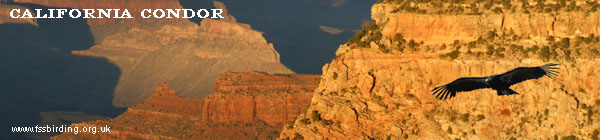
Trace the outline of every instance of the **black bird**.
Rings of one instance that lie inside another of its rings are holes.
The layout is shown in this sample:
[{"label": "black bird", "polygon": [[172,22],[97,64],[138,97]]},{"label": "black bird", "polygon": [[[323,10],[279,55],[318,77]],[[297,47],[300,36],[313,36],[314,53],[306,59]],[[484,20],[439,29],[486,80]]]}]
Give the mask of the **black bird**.
[{"label": "black bird", "polygon": [[442,86],[436,87],[432,90],[433,94],[437,98],[441,100],[449,99],[455,96],[457,92],[463,92],[470,91],[478,89],[489,88],[493,89],[497,91],[498,96],[506,95],[519,94],[511,89],[510,90],[510,86],[527,80],[540,78],[545,75],[551,78],[558,76],[558,72],[551,69],[559,69],[553,66],[559,65],[558,64],[549,63],[541,66],[535,67],[520,67],[499,75],[492,75],[485,77],[462,77],[452,82]]}]

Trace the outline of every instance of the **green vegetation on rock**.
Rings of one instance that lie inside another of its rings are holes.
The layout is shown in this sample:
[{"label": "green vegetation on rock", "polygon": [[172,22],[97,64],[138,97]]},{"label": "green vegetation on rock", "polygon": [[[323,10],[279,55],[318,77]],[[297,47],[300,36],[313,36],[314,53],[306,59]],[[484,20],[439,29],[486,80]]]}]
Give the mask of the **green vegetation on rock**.
[{"label": "green vegetation on rock", "polygon": [[366,22],[362,24],[362,26],[361,30],[356,32],[354,36],[348,40],[349,41],[345,44],[354,44],[354,47],[360,48],[363,47],[368,47],[369,43],[372,42],[378,42],[382,37],[382,33],[381,35],[380,28],[373,22]]},{"label": "green vegetation on rock", "polygon": [[537,0],[533,1],[525,0],[447,0],[449,1],[443,0],[379,0],[378,3],[399,5],[392,12],[420,13],[421,14],[457,14],[480,15],[484,13],[492,13],[497,14],[510,12],[511,13],[520,12],[528,14],[531,13],[547,13],[570,12],[584,12],[589,13],[596,12],[600,6],[600,4],[596,1],[556,0]]}]

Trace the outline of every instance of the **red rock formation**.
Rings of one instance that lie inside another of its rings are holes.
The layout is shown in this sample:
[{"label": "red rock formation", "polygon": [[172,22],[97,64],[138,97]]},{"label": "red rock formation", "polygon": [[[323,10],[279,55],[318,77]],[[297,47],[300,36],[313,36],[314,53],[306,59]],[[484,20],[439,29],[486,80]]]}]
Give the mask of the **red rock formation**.
[{"label": "red rock formation", "polygon": [[291,120],[297,115],[303,112],[312,95],[308,93],[315,89],[318,83],[318,76],[314,75],[266,75],[265,73],[251,72],[247,71],[242,74],[236,73],[225,73],[216,81],[215,88],[215,94],[209,96],[205,99],[203,120],[207,122],[220,123],[224,123],[229,122],[233,119],[245,123],[255,122],[258,119],[265,121],[268,125],[279,126]]},{"label": "red rock formation", "polygon": [[312,91],[318,83],[319,75],[270,75],[258,72],[246,71],[241,73],[224,73],[217,81],[215,88],[215,93],[203,99],[188,99],[179,97],[164,83],[155,88],[155,92],[140,104],[131,107],[123,114],[114,119],[80,123],[71,125],[76,127],[93,126],[99,127],[110,126],[112,130],[108,133],[83,133],[75,134],[66,132],[52,139],[82,138],[101,139],[257,139],[277,138],[284,123],[291,121],[297,115],[303,112],[310,101]]}]

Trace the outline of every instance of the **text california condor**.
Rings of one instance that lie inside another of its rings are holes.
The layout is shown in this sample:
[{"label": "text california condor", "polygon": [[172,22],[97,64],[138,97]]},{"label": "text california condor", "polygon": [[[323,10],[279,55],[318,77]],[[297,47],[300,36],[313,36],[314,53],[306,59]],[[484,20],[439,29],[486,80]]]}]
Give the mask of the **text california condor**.
[{"label": "text california condor", "polygon": [[[12,9],[10,13],[11,18],[63,18],[67,16],[71,18],[133,18],[130,13],[128,9],[61,9],[34,9],[34,12],[28,9]],[[201,9],[197,10],[189,9],[145,9],[141,11],[140,16],[143,18],[225,18],[220,14],[224,13],[222,9]]]}]

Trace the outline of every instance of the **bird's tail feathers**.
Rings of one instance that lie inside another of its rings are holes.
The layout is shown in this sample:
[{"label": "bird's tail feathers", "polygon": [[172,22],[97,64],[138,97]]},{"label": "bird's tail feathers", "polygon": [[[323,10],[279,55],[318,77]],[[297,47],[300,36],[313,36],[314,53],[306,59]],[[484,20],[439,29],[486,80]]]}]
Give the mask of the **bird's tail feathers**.
[{"label": "bird's tail feathers", "polygon": [[545,73],[545,75],[553,79],[554,78],[558,76],[559,72],[555,70],[552,69],[560,69],[556,67],[553,67],[559,64],[549,63],[547,64],[546,64],[542,66],[540,66]]},{"label": "bird's tail feathers", "polygon": [[503,89],[501,90],[497,90],[497,92],[498,96],[509,95],[518,94],[516,95],[520,94],[515,91],[511,89]]}]

